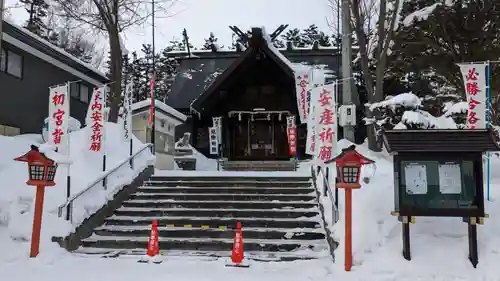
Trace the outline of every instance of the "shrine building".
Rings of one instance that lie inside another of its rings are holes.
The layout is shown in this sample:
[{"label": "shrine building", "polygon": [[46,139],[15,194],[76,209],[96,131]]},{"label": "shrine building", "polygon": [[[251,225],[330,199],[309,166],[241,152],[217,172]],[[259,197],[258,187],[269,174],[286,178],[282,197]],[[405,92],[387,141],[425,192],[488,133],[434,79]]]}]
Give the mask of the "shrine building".
[{"label": "shrine building", "polygon": [[308,66],[323,73],[325,85],[331,83],[340,75],[339,70],[341,57],[337,48],[325,48],[314,46],[308,49],[293,49],[289,43],[287,49],[276,49],[270,42],[279,35],[280,29],[269,35],[260,28],[252,28],[251,35],[245,38],[248,42],[248,48],[234,51],[207,51],[188,53],[169,53],[177,58],[180,64],[170,92],[167,94],[166,104],[188,116],[186,122],[176,128],[176,140],[186,132],[191,132],[191,144],[207,157],[211,157],[208,127],[213,126],[212,117],[222,117],[222,143],[221,156],[228,161],[287,161],[291,158],[288,148],[286,116],[295,115],[298,131],[297,158],[302,159],[309,157],[305,153],[307,131],[306,124],[300,124],[294,68]]}]

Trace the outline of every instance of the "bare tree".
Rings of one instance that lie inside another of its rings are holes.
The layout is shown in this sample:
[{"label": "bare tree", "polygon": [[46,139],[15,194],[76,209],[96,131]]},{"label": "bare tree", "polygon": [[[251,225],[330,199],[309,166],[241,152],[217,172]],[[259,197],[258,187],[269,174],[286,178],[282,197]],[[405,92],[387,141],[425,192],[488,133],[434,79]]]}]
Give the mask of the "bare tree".
[{"label": "bare tree", "polygon": [[[92,27],[106,35],[109,42],[110,58],[110,63],[109,65],[112,82],[110,86],[111,92],[109,97],[110,107],[109,121],[116,122],[118,118],[118,111],[121,97],[122,63],[122,44],[120,36],[123,31],[130,27],[144,24],[151,15],[152,11],[152,2],[148,0],[54,0],[58,5],[65,16]],[[176,0],[156,0],[155,10],[160,16],[165,15],[167,10]]]},{"label": "bare tree", "polygon": [[[351,5],[354,31],[358,41],[359,51],[359,61],[362,72],[362,78],[365,83],[369,103],[381,101],[384,99],[383,88],[384,78],[387,64],[388,52],[394,32],[399,10],[404,0],[394,0],[390,2],[394,5],[388,5],[388,0],[352,0]],[[369,121],[367,125],[368,133],[369,148],[375,151],[380,151],[381,147],[377,140],[377,131],[374,122]],[[372,120],[374,116],[372,111],[367,106],[366,113],[367,120]]]}]

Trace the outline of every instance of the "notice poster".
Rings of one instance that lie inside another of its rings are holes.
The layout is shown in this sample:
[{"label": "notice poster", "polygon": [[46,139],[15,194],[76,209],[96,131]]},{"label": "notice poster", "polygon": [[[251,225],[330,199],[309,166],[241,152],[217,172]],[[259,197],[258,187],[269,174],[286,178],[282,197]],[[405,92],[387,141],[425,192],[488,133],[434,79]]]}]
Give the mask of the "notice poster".
[{"label": "notice poster", "polygon": [[439,189],[441,194],[459,194],[462,192],[462,188],[461,169],[459,164],[440,164],[438,168],[439,172]]},{"label": "notice poster", "polygon": [[427,194],[428,190],[427,180],[426,167],[425,165],[415,164],[412,164],[405,166],[405,180],[406,190],[407,194],[412,195]]}]

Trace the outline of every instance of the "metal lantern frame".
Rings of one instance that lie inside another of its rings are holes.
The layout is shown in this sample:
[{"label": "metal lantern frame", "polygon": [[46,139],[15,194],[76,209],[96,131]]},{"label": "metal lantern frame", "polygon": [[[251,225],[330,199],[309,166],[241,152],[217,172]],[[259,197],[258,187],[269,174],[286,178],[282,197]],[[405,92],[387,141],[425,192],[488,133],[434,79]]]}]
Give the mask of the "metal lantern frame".
[{"label": "metal lantern frame", "polygon": [[23,155],[16,158],[14,160],[28,163],[28,169],[29,179],[25,184],[32,186],[37,186],[41,185],[46,186],[56,186],[54,181],[57,169],[57,165],[54,160],[47,157],[43,153],[39,152],[38,146],[31,145],[31,150]]}]

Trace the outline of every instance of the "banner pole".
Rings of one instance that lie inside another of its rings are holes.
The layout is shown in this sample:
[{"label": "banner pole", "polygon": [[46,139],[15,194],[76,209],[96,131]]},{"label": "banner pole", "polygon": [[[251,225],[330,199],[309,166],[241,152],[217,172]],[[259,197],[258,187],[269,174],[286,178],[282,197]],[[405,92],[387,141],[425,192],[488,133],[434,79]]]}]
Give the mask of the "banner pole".
[{"label": "banner pole", "polygon": [[[491,63],[489,60],[487,63],[487,79],[488,83],[487,94],[487,125],[486,123],[487,128],[491,128],[491,117],[492,119],[491,112]],[[490,201],[490,183],[491,169],[490,152],[487,152],[487,200]]]}]

